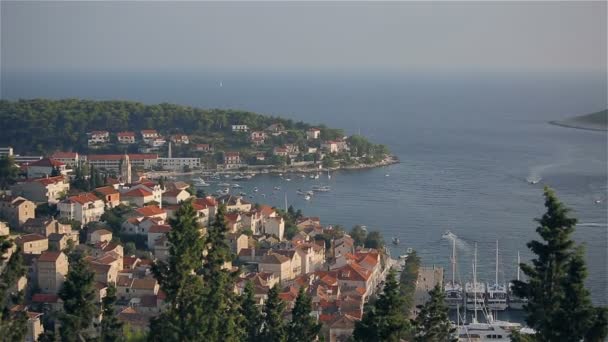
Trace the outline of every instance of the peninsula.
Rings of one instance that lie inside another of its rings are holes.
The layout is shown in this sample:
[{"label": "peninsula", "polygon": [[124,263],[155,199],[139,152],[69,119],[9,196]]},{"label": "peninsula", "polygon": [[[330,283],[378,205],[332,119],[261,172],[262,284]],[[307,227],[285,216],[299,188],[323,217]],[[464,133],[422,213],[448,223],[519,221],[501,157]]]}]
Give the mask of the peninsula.
[{"label": "peninsula", "polygon": [[572,128],[600,131],[608,131],[608,109],[604,110],[563,120],[557,121],[550,121],[550,123],[555,125]]},{"label": "peninsula", "polygon": [[40,159],[44,156],[69,164],[76,154],[88,157],[88,162],[101,170],[116,171],[121,156],[126,153],[130,155],[135,168],[148,171],[190,172],[196,170],[281,172],[287,170],[303,172],[322,169],[352,169],[381,166],[397,162],[386,146],[372,143],[360,135],[347,136],[341,129],[329,128],[322,124],[314,125],[298,121],[237,110],[204,109],[165,103],[153,105],[127,101],[102,101],[71,99],[55,100],[32,99],[15,101],[0,101],[0,119],[3,123],[3,133],[0,137],[0,146],[11,146],[19,160]]}]

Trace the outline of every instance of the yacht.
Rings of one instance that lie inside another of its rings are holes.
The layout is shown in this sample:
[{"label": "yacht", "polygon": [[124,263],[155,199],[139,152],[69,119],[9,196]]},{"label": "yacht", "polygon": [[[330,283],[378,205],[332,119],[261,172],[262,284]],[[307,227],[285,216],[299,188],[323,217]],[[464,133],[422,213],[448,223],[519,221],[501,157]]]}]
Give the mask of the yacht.
[{"label": "yacht", "polygon": [[485,284],[477,281],[477,274],[476,270],[477,266],[477,244],[475,243],[474,257],[473,266],[473,282],[467,282],[465,286],[466,310],[472,310],[475,312],[482,309],[484,302],[484,295],[486,291]]},{"label": "yacht", "polygon": [[312,191],[317,192],[326,192],[330,191],[330,187],[328,186],[313,186],[312,189]]},{"label": "yacht", "polygon": [[228,187],[231,185],[228,183],[218,183],[217,185],[220,187]]},{"label": "yacht", "polygon": [[463,306],[464,302],[464,298],[463,291],[461,284],[455,281],[456,265],[456,256],[455,239],[452,239],[452,255],[451,259],[452,269],[452,274],[451,281],[446,282],[444,286],[445,298],[446,303],[450,309],[458,309]]},{"label": "yacht", "polygon": [[306,195],[305,194],[304,199],[307,201],[311,200],[311,196],[310,195]]},{"label": "yacht", "polygon": [[507,321],[500,321],[491,319],[486,323],[473,322],[457,326],[458,341],[477,341],[482,342],[487,341],[504,342],[511,341],[511,335],[514,331],[518,331],[523,334],[530,333],[529,329],[523,329],[520,323],[509,322]]},{"label": "yacht", "polygon": [[[512,288],[513,284],[511,283],[509,287],[508,300],[508,306],[510,309],[517,310],[523,310],[523,306],[527,303],[527,299],[515,295]],[[517,274],[516,278],[519,282],[520,278],[520,255],[518,250],[517,259]]]},{"label": "yacht", "polygon": [[258,192],[260,190],[256,187],[254,187],[253,190],[254,192]]},{"label": "yacht", "polygon": [[241,188],[241,185],[234,183],[236,184],[234,184],[230,187],[235,188]]},{"label": "yacht", "polygon": [[193,182],[193,186],[197,188],[202,187],[206,187],[210,186],[210,184],[205,182],[204,179],[203,179],[199,177],[192,180]]},{"label": "yacht", "polygon": [[495,284],[487,284],[487,306],[489,310],[497,310],[504,311],[507,307],[507,289],[505,284],[499,284],[498,279],[498,241],[496,241],[496,252],[495,275]]}]

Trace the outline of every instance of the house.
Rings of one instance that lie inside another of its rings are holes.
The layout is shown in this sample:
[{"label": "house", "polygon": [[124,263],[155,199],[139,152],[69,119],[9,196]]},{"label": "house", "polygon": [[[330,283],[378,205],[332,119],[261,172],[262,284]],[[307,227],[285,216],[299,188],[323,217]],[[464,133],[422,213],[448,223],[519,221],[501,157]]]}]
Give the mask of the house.
[{"label": "house", "polygon": [[291,262],[290,258],[282,255],[270,252],[269,254],[263,256],[258,265],[258,272],[267,272],[272,273],[282,282],[290,280],[294,278]]},{"label": "house", "polygon": [[181,144],[188,144],[190,143],[188,135],[182,134],[175,134],[170,136],[170,140],[174,143],[178,145]]},{"label": "house", "polygon": [[151,147],[155,148],[164,146],[166,144],[166,140],[162,137],[158,137],[153,139],[147,141],[147,142]]},{"label": "house", "polygon": [[161,224],[157,225],[154,225],[149,228],[147,232],[147,245],[149,249],[152,249],[155,244],[156,241],[162,237],[165,237],[171,230],[171,226],[167,224]]},{"label": "house", "polygon": [[280,123],[274,123],[267,127],[266,129],[271,135],[276,136],[286,133],[286,131],[284,125]]},{"label": "house", "polygon": [[314,243],[301,243],[295,247],[295,250],[300,256],[302,273],[304,274],[322,269],[325,262],[325,248],[321,246]]},{"label": "house", "polygon": [[163,261],[167,260],[170,254],[169,252],[170,246],[168,240],[166,236],[163,236],[159,238],[154,242],[154,246],[152,247],[154,256],[157,260]]},{"label": "house", "polygon": [[40,254],[48,249],[49,245],[47,237],[39,234],[28,234],[17,237],[14,242],[20,247],[23,253],[32,254]]},{"label": "house", "polygon": [[293,278],[294,277],[296,277],[302,274],[302,262],[300,254],[297,251],[293,249],[279,249],[277,250],[273,250],[273,253],[279,254],[289,258],[290,259],[290,263],[292,270],[291,270]]},{"label": "house", "polygon": [[0,195],[0,215],[7,220],[10,225],[17,227],[21,225],[30,218],[34,218],[36,205],[32,202],[23,197],[17,196]]},{"label": "house", "polygon": [[226,213],[224,217],[227,231],[230,233],[235,233],[240,230],[241,230],[242,226],[242,220],[241,216],[238,212],[235,211]]},{"label": "house", "polygon": [[51,233],[48,237],[48,242],[49,250],[58,251],[63,251],[68,245],[68,241],[72,241],[78,243],[72,239],[71,235],[67,234]]},{"label": "house", "polygon": [[351,288],[355,288],[359,287],[365,289],[364,295],[368,295],[372,293],[374,288],[373,285],[374,280],[372,277],[372,271],[364,268],[355,262],[353,262],[336,269],[336,272],[339,284],[341,288],[346,287]]},{"label": "house", "polygon": [[224,155],[224,167],[227,169],[235,168],[239,168],[241,165],[240,155],[239,152],[225,152]]},{"label": "house", "polygon": [[327,324],[328,328],[328,332],[327,341],[331,342],[335,342],[346,341],[352,338],[353,333],[355,325],[355,322],[360,320],[347,314],[340,314],[333,319]]},{"label": "house", "polygon": [[227,238],[230,245],[231,251],[234,254],[239,255],[240,251],[248,247],[248,240],[249,242],[248,236],[239,232],[235,233],[227,234]]},{"label": "house", "polygon": [[338,142],[336,141],[326,141],[321,143],[321,149],[329,153],[338,153],[339,151]]},{"label": "house", "polygon": [[81,162],[82,160],[77,152],[58,152],[60,151],[53,153],[50,158],[53,160],[60,162],[68,166],[78,166]]},{"label": "house", "polygon": [[247,125],[240,125],[236,124],[238,125],[232,125],[232,132],[247,132],[249,129]]},{"label": "house", "polygon": [[56,311],[59,311],[63,309],[63,301],[55,294],[51,294],[37,293],[33,295],[31,300],[32,304],[43,310],[48,309]]},{"label": "house", "polygon": [[9,236],[10,234],[10,229],[7,223],[5,222],[0,221],[0,237],[5,236]]},{"label": "house", "polygon": [[52,175],[54,171],[58,172],[62,175],[66,175],[69,171],[64,163],[48,158],[44,158],[37,161],[27,164],[27,177],[31,179],[32,178],[39,178],[48,177]]},{"label": "house", "polygon": [[136,189],[140,188],[148,191],[153,194],[153,201],[158,203],[162,207],[162,197],[164,190],[158,183],[149,180],[145,180],[138,183],[131,184],[129,188],[125,188],[121,191],[127,191],[130,189]]},{"label": "house", "polygon": [[201,152],[211,152],[213,151],[213,147],[209,144],[197,144],[195,148],[196,151]]},{"label": "house", "polygon": [[266,138],[266,133],[262,131],[252,131],[250,134],[250,139],[254,145],[259,145],[263,144]]},{"label": "house", "polygon": [[47,237],[54,233],[63,234],[72,234],[71,224],[63,224],[51,217],[42,217],[40,218],[31,218],[26,221],[22,226],[22,231],[32,234],[39,234]]},{"label": "house", "polygon": [[39,289],[44,293],[48,293],[57,294],[64,282],[68,272],[68,258],[63,252],[57,251],[44,251],[37,260],[37,268],[36,266],[38,285]]},{"label": "house", "polygon": [[265,157],[265,153],[261,152],[257,152],[259,153],[256,153],[256,161],[265,161],[266,155]]},{"label": "house", "polygon": [[282,217],[278,216],[274,216],[272,217],[268,217],[264,219],[263,224],[263,230],[264,234],[276,236],[280,240],[282,240],[284,235],[285,223]]},{"label": "house", "polygon": [[126,328],[124,329],[129,329],[131,335],[135,335],[139,334],[144,333],[149,330],[149,326],[150,318],[149,316],[139,312],[133,307],[127,307],[117,314],[118,320],[122,322]]},{"label": "house", "polygon": [[320,137],[320,133],[321,133],[320,129],[316,128],[311,128],[306,131],[306,135],[307,139],[312,140],[319,139]]},{"label": "house", "polygon": [[74,196],[72,196],[58,203],[58,208],[60,213],[60,217],[70,220],[74,220],[83,225],[93,221],[99,221],[105,210],[105,205],[103,201],[91,193],[85,193]]},{"label": "house", "polygon": [[287,157],[289,153],[287,149],[288,148],[282,147],[274,147],[273,150],[273,155],[284,157]]},{"label": "house", "polygon": [[157,166],[165,170],[174,170],[181,171],[185,169],[191,169],[199,168],[201,164],[200,158],[184,157],[177,158],[173,157],[171,158],[158,158],[157,162]]},{"label": "house", "polygon": [[120,144],[134,144],[136,141],[135,133],[131,131],[123,131],[117,133],[117,139]]},{"label": "house", "polygon": [[155,205],[148,205],[150,206],[145,206],[141,208],[136,209],[135,212],[140,215],[146,218],[158,218],[163,220],[167,220],[167,215],[166,211],[159,207]]},{"label": "house", "polygon": [[351,254],[355,252],[354,243],[354,239],[348,235],[345,235],[342,237],[334,240],[334,257],[338,257],[342,255],[345,255],[349,253]]},{"label": "house", "polygon": [[146,204],[155,200],[153,193],[143,188],[136,188],[121,194],[122,201],[136,206],[141,207],[145,206]]},{"label": "house", "polygon": [[102,187],[97,187],[94,191],[105,203],[108,208],[112,208],[117,206],[121,203],[120,199],[120,195],[119,191],[112,186],[106,186]]},{"label": "house", "polygon": [[159,135],[157,131],[152,129],[145,129],[147,130],[142,130],[140,131],[142,138],[144,141],[144,142],[148,143],[153,140],[159,137]]},{"label": "house", "polygon": [[97,229],[89,234],[88,241],[89,242],[87,243],[94,244],[101,242],[109,242],[112,240],[113,234],[109,230],[103,229]]},{"label": "house", "polygon": [[179,190],[175,189],[177,190],[172,190],[166,191],[163,195],[163,201],[169,204],[178,204],[189,199],[191,197],[190,193],[185,190]]},{"label": "house", "polygon": [[226,210],[229,212],[233,211],[242,212],[249,212],[252,208],[252,204],[241,197],[243,196],[236,196],[228,194],[229,195],[224,195],[218,198],[217,197],[217,202],[226,206]]},{"label": "house", "polygon": [[88,139],[88,144],[89,146],[93,145],[104,144],[109,142],[109,132],[104,130],[101,130],[97,131],[93,131],[87,134],[89,138]]},{"label": "house", "polygon": [[41,319],[42,313],[36,312],[28,311],[26,312],[27,320],[27,332],[25,338],[25,342],[34,342],[39,340],[39,336],[44,333],[44,329],[42,325]]},{"label": "house", "polygon": [[50,204],[54,204],[58,203],[60,199],[68,193],[70,189],[70,184],[68,180],[65,176],[60,175],[60,176],[31,179],[25,180],[27,181],[17,183],[11,186],[11,190],[13,195],[23,196],[35,202],[41,203],[46,202]]}]

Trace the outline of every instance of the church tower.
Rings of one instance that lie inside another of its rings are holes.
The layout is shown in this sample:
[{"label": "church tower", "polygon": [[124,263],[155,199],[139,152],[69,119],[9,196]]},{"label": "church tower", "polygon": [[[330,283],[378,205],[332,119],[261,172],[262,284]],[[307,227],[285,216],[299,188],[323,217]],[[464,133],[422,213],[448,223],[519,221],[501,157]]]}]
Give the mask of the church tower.
[{"label": "church tower", "polygon": [[121,161],[121,171],[120,169],[121,174],[121,178],[124,183],[129,184],[132,182],[131,175],[131,165],[130,160],[128,154],[125,153]]}]

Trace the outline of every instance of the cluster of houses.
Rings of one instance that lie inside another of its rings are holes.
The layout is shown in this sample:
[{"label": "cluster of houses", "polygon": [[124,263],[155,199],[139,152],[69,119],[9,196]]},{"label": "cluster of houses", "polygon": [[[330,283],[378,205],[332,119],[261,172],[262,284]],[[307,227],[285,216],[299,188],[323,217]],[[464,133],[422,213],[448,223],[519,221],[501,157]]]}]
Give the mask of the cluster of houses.
[{"label": "cluster of houses", "polygon": [[[84,254],[95,276],[95,300],[100,303],[111,283],[117,288],[119,318],[132,329],[148,329],[149,319],[163,310],[165,296],[150,270],[155,260],[165,260],[169,254],[168,233],[172,230],[169,221],[186,201],[190,201],[196,213],[203,237],[221,205],[226,207],[227,239],[235,259],[224,266],[233,270],[239,265],[242,271],[234,291],[241,292],[248,281],[253,281],[257,302],[263,306],[269,289],[276,284],[280,285],[282,298],[289,307],[293,305],[299,289],[303,286],[312,297],[314,315],[324,326],[324,333],[329,341],[337,341],[352,333],[355,321],[361,318],[364,303],[377,288],[384,276],[382,254],[377,250],[356,248],[353,239],[346,235],[332,239],[330,246],[316,235],[330,236],[334,228],[321,225],[319,218],[301,218],[297,220],[297,234],[287,240],[285,218],[273,207],[251,203],[242,197],[231,195],[197,198],[188,191],[189,184],[177,181],[162,184],[143,178],[132,180],[129,166],[134,160],[127,154],[114,167],[119,167],[120,177],[108,179],[106,185],[87,192],[79,192],[70,187],[68,166],[76,162],[67,155],[56,155],[65,158],[60,162],[56,159],[45,159],[45,163],[28,164],[27,174],[35,177],[21,180],[0,194],[0,233],[11,237],[16,242],[4,257],[8,257],[19,247],[27,266],[27,275],[18,281],[13,291],[24,291],[27,305],[15,307],[13,311],[26,311],[28,318],[28,341],[35,341],[44,330],[43,323],[50,327],[63,307],[58,294],[69,271],[68,251],[75,250]],[[112,227],[101,219],[103,214],[119,206],[123,209],[120,227]],[[127,256],[122,244],[117,242],[118,235],[124,240],[143,241],[143,245]],[[55,216],[35,215],[38,206],[57,206]],[[101,317],[96,317],[90,328],[93,334],[98,331]],[[59,175],[50,176],[53,171]]]},{"label": "cluster of houses", "polygon": [[[167,138],[162,136],[155,129],[146,129],[136,133],[137,132],[129,131],[123,131],[114,133],[104,130],[98,130],[87,133],[88,143],[89,147],[100,147],[110,143],[111,141],[111,136],[115,136],[118,143],[125,145],[134,144],[142,142],[152,148],[156,148],[161,147],[167,144]],[[188,135],[182,134],[175,134],[168,137],[171,142],[178,145],[190,143]]]}]

